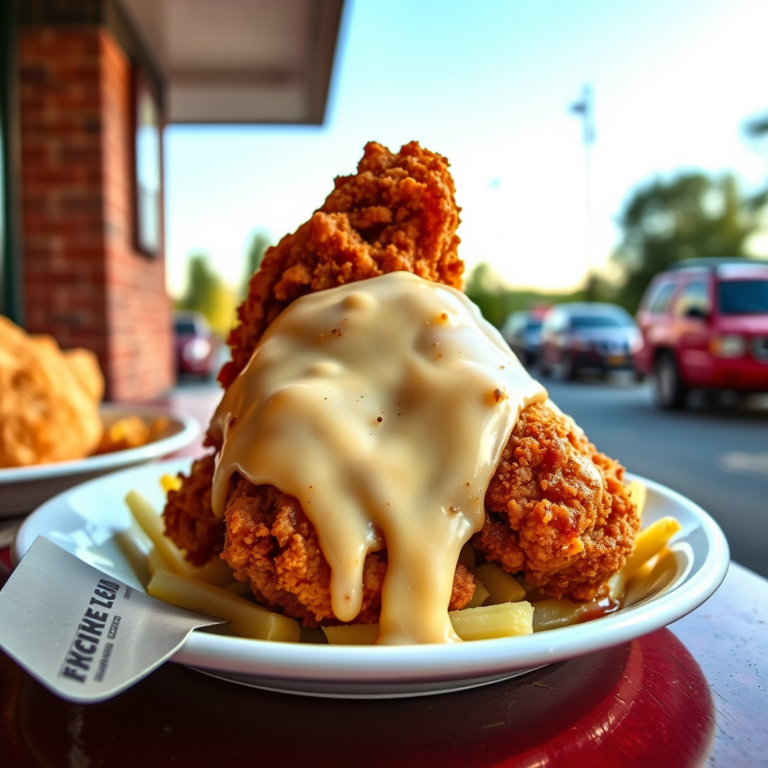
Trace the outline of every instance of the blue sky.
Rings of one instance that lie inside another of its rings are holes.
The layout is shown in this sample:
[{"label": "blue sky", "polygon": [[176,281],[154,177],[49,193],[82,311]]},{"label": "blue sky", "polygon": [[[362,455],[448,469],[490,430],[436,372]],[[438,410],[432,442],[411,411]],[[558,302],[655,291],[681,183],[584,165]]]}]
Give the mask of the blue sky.
[{"label": "blue sky", "polygon": [[[228,127],[170,126],[165,133],[168,285],[174,295],[183,289],[186,260],[191,252],[206,252],[229,284],[239,282],[250,237],[259,228],[276,240],[302,223],[331,191],[333,176],[353,172],[366,141],[374,139],[394,149],[413,139],[449,158],[462,211],[461,254],[469,268],[487,260],[509,285],[566,290],[583,280],[588,252],[584,157],[579,118],[568,111],[588,82],[593,88],[597,139],[591,154],[591,260],[601,267],[620,237],[614,221],[632,190],[651,179],[688,169],[734,172],[748,189],[768,179],[768,155],[759,153],[742,136],[743,121],[768,110],[768,4],[761,0],[524,0],[347,0],[326,122],[322,127],[239,126]],[[755,239],[753,251],[768,254],[768,239]]]}]

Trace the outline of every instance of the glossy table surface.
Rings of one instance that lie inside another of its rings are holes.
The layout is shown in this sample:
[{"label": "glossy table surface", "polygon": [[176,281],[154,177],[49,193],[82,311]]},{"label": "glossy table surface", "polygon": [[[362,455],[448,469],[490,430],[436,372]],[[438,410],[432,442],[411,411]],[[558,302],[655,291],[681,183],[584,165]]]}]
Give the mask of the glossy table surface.
[{"label": "glossy table surface", "polygon": [[[468,691],[427,697],[374,701],[317,699],[273,693],[237,686],[170,663],[113,700],[93,705],[75,705],[56,698],[0,652],[0,766],[27,766],[256,765],[303,766],[621,766],[768,766],[768,581],[733,563],[723,585],[709,601],[670,627],[621,646],[544,668],[519,678]],[[206,420],[213,405],[208,394],[188,394],[170,403]],[[192,455],[200,451],[197,444],[185,452]]]}]

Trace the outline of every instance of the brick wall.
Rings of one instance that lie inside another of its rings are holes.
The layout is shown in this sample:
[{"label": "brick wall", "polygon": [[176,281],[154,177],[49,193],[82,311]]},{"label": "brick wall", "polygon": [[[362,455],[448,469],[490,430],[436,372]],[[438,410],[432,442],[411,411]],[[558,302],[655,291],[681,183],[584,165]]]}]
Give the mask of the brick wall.
[{"label": "brick wall", "polygon": [[114,381],[113,392],[115,399],[132,399],[136,397],[149,397],[169,388],[173,379],[171,324],[171,304],[166,292],[164,257],[151,259],[133,251],[133,216],[132,183],[131,78],[130,63],[109,32],[103,29],[100,34],[102,118],[102,156],[105,227],[107,303],[106,310],[111,340],[108,365]]},{"label": "brick wall", "polygon": [[96,351],[106,377],[109,400],[146,400],[164,392],[174,383],[169,300],[165,291],[165,258],[148,259],[132,248],[131,85],[130,62],[105,26],[63,27],[24,27],[19,40],[20,105],[22,164],[22,221],[24,241],[24,285],[27,330],[52,334],[62,347],[83,346]]}]

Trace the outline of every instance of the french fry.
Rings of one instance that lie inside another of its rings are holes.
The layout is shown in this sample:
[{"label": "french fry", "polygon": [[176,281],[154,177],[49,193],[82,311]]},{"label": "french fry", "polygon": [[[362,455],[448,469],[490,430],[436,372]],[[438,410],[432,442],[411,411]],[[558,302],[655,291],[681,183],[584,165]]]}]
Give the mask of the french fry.
[{"label": "french fry", "polygon": [[675,554],[665,548],[659,555],[652,568],[649,568],[647,574],[645,571],[650,562],[646,563],[627,583],[622,602],[627,606],[633,605],[660,591],[670,584],[678,573],[679,565]]},{"label": "french fry", "polygon": [[235,595],[245,598],[249,598],[253,596],[253,594],[249,583],[236,580],[222,587],[227,591]]},{"label": "french fry", "polygon": [[489,594],[485,604],[490,605],[522,601],[525,597],[525,591],[515,579],[501,568],[498,564],[489,562],[476,568],[474,573],[483,583]]},{"label": "french fry", "polygon": [[475,590],[472,598],[466,607],[472,608],[482,606],[489,596],[489,592],[480,579],[475,576],[474,578],[475,586]]},{"label": "french fry", "polygon": [[159,571],[173,572],[172,568],[162,556],[157,548],[153,546],[147,556],[146,561],[147,569],[152,576]]},{"label": "french fry", "polygon": [[514,578],[515,580],[525,592],[525,599],[534,604],[543,600],[549,599],[548,595],[540,588],[525,580],[522,574],[521,574]]},{"label": "french fry", "polygon": [[672,536],[681,529],[681,525],[675,518],[665,517],[657,520],[638,534],[633,552],[627,560],[622,570],[626,584],[638,570],[641,566],[665,547]]},{"label": "french fry", "polygon": [[153,575],[147,589],[149,594],[168,603],[212,616],[230,620],[230,630],[242,637],[266,640],[290,642],[298,642],[300,635],[299,624],[293,619],[269,611],[222,589],[175,574],[159,571]]},{"label": "french fry", "polygon": [[234,578],[232,570],[228,563],[219,557],[214,555],[206,564],[193,570],[191,576],[195,579],[218,587],[222,587],[226,586],[232,582]]},{"label": "french fry", "polygon": [[171,540],[164,535],[163,521],[146,498],[132,489],[126,497],[126,502],[138,524],[151,540],[157,550],[174,573],[188,577],[192,576],[194,568],[184,557],[182,553]]},{"label": "french fry", "polygon": [[588,603],[575,603],[564,598],[560,599],[551,598],[536,603],[533,618],[533,631],[537,632],[563,626],[567,626],[578,622],[580,618],[588,609]]},{"label": "french fry", "polygon": [[647,487],[638,481],[634,480],[626,484],[626,489],[631,499],[636,504],[638,515],[642,516],[642,512],[645,506],[647,495]]},{"label": "french fry", "polygon": [[162,486],[166,493],[172,490],[177,491],[181,488],[181,479],[177,476],[166,475],[161,476],[160,482]]},{"label": "french fry", "polygon": [[623,594],[625,589],[626,582],[622,569],[609,578],[607,583],[608,585],[610,598],[614,600],[621,600]]},{"label": "french fry", "polygon": [[[531,634],[533,630],[532,621],[534,610],[529,602],[517,602],[500,605],[484,606],[453,611],[448,614],[455,632],[462,640],[469,641]],[[330,645],[371,645],[376,642],[379,632],[379,624],[353,624],[321,628]]]},{"label": "french fry", "polygon": [[148,582],[151,574],[148,569],[147,556],[143,549],[139,545],[135,537],[128,531],[121,531],[115,534],[115,539],[119,549],[130,566],[139,582],[145,587]]},{"label": "french fry", "polygon": [[533,606],[526,601],[470,608],[448,612],[454,629],[462,640],[473,640],[517,636],[531,634],[533,630],[532,623],[534,612]]}]

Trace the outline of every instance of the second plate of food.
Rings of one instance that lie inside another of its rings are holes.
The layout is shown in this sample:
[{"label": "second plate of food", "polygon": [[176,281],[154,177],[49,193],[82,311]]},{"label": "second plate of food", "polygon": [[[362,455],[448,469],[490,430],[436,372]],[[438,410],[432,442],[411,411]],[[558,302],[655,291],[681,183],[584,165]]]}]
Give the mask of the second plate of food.
[{"label": "second plate of food", "polygon": [[[535,668],[623,643],[672,623],[700,605],[717,589],[726,574],[729,558],[728,545],[721,530],[705,511],[688,499],[657,483],[630,476],[647,486],[647,498],[643,514],[644,527],[665,516],[675,517],[682,527],[668,545],[674,556],[674,572],[662,585],[639,597],[635,604],[591,621],[518,637],[483,640],[447,645],[382,646],[338,646],[270,642],[195,631],[171,660],[230,681],[275,691],[315,696],[373,698],[425,695],[464,689],[513,677]],[[187,470],[188,458],[124,470],[68,490],[47,502],[26,519],[15,540],[13,554],[17,562],[40,534],[108,574],[140,587],[136,574],[120,548],[116,535],[132,527],[132,519],[124,500],[130,490],[140,490],[160,511],[165,501],[160,476]]]},{"label": "second plate of food", "polygon": [[200,433],[200,427],[195,418],[174,410],[142,405],[119,405],[103,404],[99,411],[105,432],[119,421],[136,418],[146,425],[149,431],[149,438],[146,443],[135,447],[99,454],[76,460],[14,468],[0,468],[0,518],[24,514],[31,511],[48,499],[64,490],[105,473],[140,464],[169,455],[191,444]]}]

